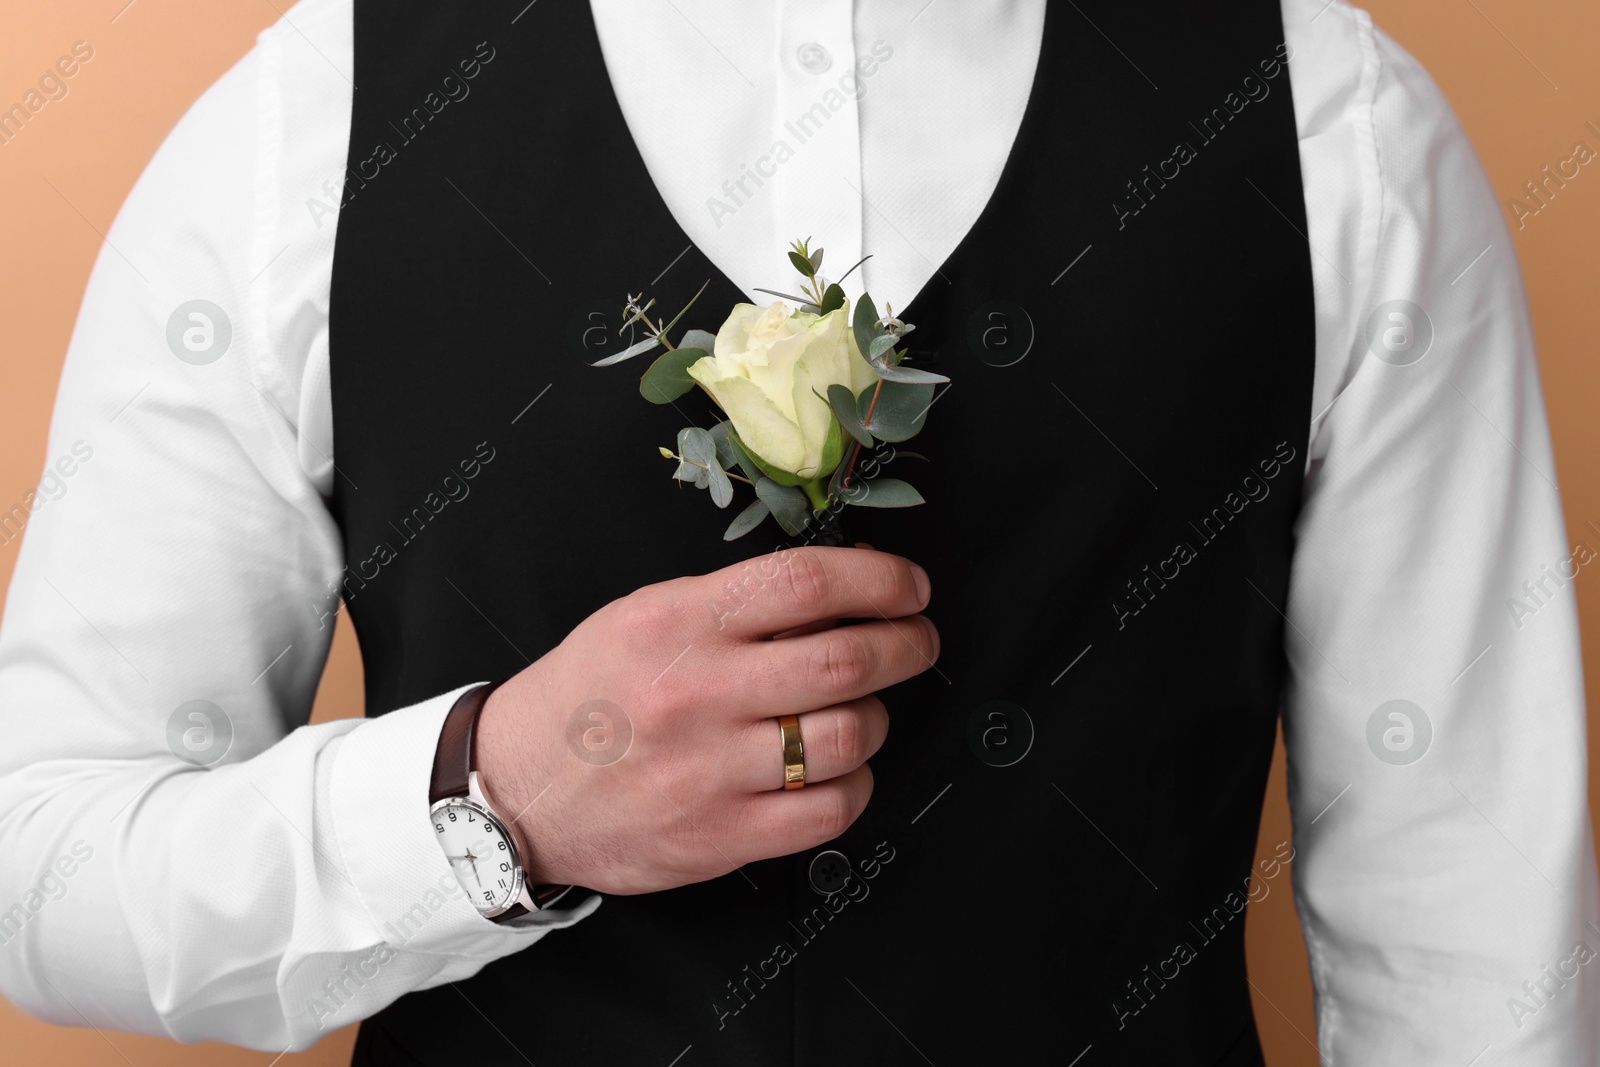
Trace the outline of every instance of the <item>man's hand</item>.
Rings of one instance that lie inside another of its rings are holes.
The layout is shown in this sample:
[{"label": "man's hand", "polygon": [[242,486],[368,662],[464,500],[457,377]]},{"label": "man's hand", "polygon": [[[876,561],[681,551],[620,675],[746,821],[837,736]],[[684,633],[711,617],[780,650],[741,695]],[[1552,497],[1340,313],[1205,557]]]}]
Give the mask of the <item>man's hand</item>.
[{"label": "man's hand", "polygon": [[[918,613],[929,601],[929,581],[923,569],[901,557],[868,549],[809,547],[786,549],[708,574],[650,585],[596,610],[551,651],[491,694],[479,723],[477,749],[482,785],[518,838],[531,883],[576,884],[614,895],[652,892],[720,876],[753,861],[802,851],[837,837],[862,813],[873,788],[867,761],[885,740],[889,717],[876,691],[928,669],[939,655],[939,637],[932,622]],[[806,786],[785,791],[778,716],[798,713],[805,751]]]}]

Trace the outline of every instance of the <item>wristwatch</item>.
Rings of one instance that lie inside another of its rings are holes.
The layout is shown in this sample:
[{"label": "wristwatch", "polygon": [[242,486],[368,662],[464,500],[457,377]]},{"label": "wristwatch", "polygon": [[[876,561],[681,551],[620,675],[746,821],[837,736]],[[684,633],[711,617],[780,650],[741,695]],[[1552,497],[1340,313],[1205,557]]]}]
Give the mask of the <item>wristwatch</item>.
[{"label": "wristwatch", "polygon": [[430,813],[438,839],[459,883],[480,913],[492,921],[502,923],[553,906],[572,890],[572,886],[554,885],[527,886],[524,861],[505,820],[494,811],[482,789],[475,761],[476,723],[489,696],[500,682],[478,685],[461,695],[447,715],[439,736],[430,789]]}]

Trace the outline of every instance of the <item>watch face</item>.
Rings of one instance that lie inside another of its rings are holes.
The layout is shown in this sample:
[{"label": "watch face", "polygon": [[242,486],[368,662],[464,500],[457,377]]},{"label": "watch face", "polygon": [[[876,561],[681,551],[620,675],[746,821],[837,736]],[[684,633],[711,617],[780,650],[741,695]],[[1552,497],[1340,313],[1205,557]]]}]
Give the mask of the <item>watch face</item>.
[{"label": "watch face", "polygon": [[510,907],[521,895],[523,876],[514,845],[508,838],[499,824],[468,798],[449,798],[432,807],[432,817],[437,837],[459,881],[478,910],[492,916]]}]

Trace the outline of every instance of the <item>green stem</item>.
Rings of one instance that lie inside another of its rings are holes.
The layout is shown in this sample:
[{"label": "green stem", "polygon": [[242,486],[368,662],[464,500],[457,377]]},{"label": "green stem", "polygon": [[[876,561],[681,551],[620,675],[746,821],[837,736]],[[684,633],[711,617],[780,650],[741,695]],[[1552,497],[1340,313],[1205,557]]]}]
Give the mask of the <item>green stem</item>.
[{"label": "green stem", "polygon": [[654,337],[663,347],[670,351],[675,350],[675,346],[672,345],[668,339],[665,331],[659,324],[651,323],[649,319],[645,317],[644,321],[650,328],[650,336]]},{"label": "green stem", "polygon": [[[698,463],[673,453],[672,458],[689,465],[697,467],[704,470],[710,470],[708,465]],[[749,479],[738,474],[727,471],[722,472],[730,479],[741,481],[753,487],[756,483]]]},{"label": "green stem", "polygon": [[829,505],[829,499],[827,491],[827,479],[816,479],[800,484],[803,490],[816,511],[826,510]]}]

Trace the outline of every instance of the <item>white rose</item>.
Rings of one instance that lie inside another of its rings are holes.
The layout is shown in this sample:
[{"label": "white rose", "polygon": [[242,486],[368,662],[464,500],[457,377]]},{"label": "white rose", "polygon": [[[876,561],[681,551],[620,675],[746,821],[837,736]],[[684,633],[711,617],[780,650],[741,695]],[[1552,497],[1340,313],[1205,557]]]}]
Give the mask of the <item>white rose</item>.
[{"label": "white rose", "polygon": [[878,378],[856,347],[846,306],[822,316],[793,311],[780,300],[767,308],[739,303],[717,333],[714,353],[689,366],[687,373],[711,395],[728,417],[743,444],[772,473],[793,477],[776,479],[791,485],[817,481],[831,475],[843,456],[843,435],[826,397],[829,384],[845,384],[857,396]]}]

